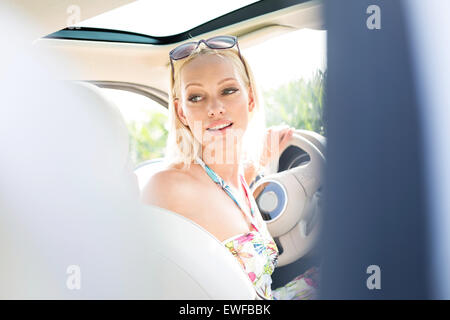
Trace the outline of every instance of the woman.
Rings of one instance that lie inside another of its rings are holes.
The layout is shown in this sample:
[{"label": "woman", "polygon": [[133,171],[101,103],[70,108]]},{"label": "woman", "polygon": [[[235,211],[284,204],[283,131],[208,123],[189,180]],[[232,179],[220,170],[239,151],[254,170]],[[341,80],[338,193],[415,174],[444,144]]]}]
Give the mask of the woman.
[{"label": "woman", "polygon": [[262,298],[311,298],[315,292],[313,279],[302,276],[282,288],[271,291],[271,275],[276,265],[278,250],[267,229],[248,186],[262,166],[267,164],[288,144],[294,129],[287,127],[273,128],[261,133],[264,123],[253,77],[250,68],[240,52],[236,38],[231,36],[220,36],[181,45],[170,52],[171,71],[170,98],[170,129],[166,154],[171,165],[153,176],[143,190],[142,198],[145,203],[162,207],[180,214],[200,225],[224,244],[236,258]]}]

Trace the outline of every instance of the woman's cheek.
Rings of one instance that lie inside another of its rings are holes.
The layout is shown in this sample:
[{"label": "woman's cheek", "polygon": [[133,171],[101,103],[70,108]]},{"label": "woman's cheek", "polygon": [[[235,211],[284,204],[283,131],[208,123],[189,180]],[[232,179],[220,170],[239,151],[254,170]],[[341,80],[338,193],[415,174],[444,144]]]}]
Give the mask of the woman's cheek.
[{"label": "woman's cheek", "polygon": [[192,113],[188,115],[187,114],[189,127],[191,131],[194,136],[198,141],[202,141],[204,137],[203,138],[204,131],[203,133],[203,128],[205,124],[202,117],[199,117]]}]

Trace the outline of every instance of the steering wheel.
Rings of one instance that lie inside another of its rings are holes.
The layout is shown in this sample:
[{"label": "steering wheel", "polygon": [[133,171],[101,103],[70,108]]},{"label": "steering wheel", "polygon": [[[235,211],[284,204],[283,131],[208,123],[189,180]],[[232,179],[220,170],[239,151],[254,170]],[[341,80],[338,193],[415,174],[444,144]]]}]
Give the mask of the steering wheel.
[{"label": "steering wheel", "polygon": [[[323,172],[325,164],[324,149],[325,138],[315,133],[304,130],[295,130],[290,145],[302,149],[309,157],[309,161],[283,171],[278,172],[278,165],[279,159],[275,159],[268,166],[268,175],[261,177],[251,188],[256,202],[270,233],[278,243],[280,254],[278,260],[279,266],[293,262],[307,253],[315,244],[321,225],[320,194],[323,178]],[[280,153],[282,154],[289,146]]]}]

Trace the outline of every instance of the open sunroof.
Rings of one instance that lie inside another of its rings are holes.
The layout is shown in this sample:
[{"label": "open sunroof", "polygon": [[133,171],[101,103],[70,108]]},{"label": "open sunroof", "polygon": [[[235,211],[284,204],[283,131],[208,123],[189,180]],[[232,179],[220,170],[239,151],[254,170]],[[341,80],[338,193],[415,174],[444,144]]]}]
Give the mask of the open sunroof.
[{"label": "open sunroof", "polygon": [[103,41],[157,44],[169,44],[179,42],[235,23],[301,3],[308,2],[308,0],[235,0],[227,2],[220,2],[220,7],[216,1],[199,0],[185,1],[160,1],[140,0],[78,23],[70,27],[46,36],[46,38]]},{"label": "open sunroof", "polygon": [[216,1],[206,0],[197,0],[183,1],[169,0],[161,1],[139,0],[125,5],[74,25],[79,27],[96,28],[125,31],[159,37],[170,36],[184,32],[204,23],[255,2],[257,0],[244,0],[220,1],[219,5]]}]

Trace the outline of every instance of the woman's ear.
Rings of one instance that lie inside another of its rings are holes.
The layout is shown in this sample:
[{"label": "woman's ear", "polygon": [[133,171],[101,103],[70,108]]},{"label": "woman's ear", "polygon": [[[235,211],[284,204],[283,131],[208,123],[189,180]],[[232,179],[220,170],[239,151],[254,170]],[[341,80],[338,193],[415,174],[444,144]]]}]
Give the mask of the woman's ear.
[{"label": "woman's ear", "polygon": [[179,119],[185,126],[188,126],[188,124],[182,107],[179,102],[179,99],[177,98],[175,99],[174,100],[174,106]]},{"label": "woman's ear", "polygon": [[248,89],[249,108],[249,112],[252,112],[255,106],[254,95],[253,90],[250,86]]}]

